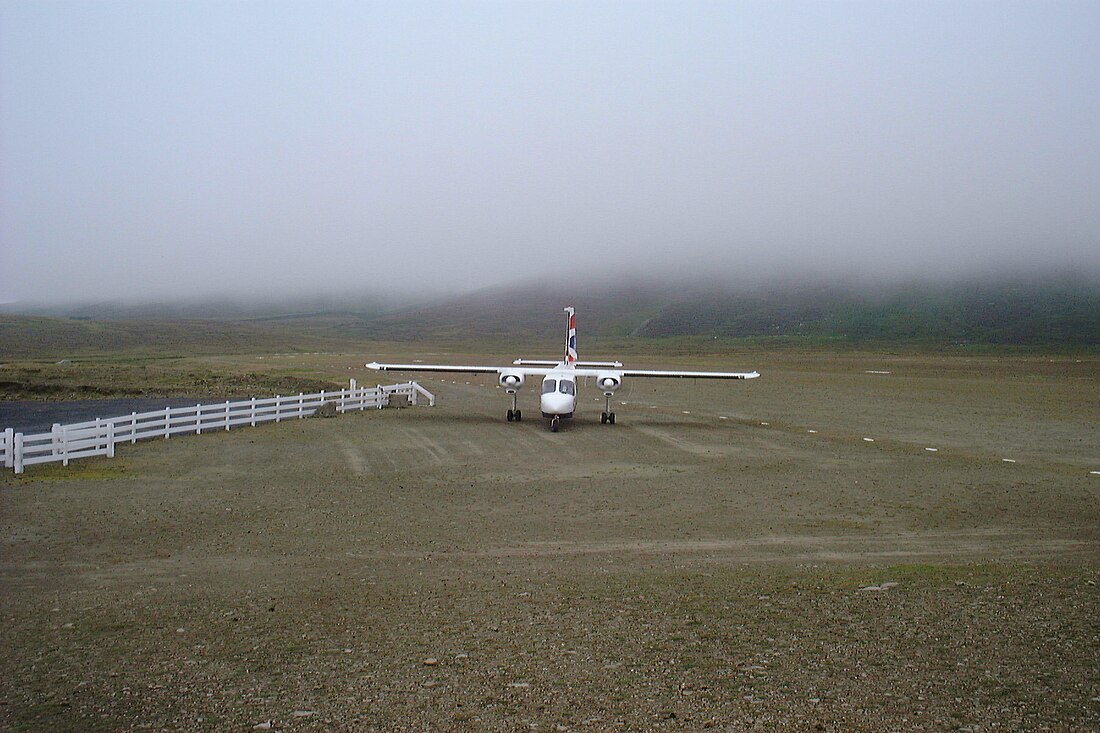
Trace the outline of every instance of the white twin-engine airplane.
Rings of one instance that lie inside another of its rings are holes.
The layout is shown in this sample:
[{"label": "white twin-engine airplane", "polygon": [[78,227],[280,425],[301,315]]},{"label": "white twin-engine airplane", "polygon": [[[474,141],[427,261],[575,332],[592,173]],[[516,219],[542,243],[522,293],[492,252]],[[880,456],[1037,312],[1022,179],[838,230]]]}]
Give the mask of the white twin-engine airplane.
[{"label": "white twin-engine airplane", "polygon": [[568,315],[568,326],[564,361],[549,361],[517,359],[509,367],[408,364],[381,364],[376,361],[365,365],[369,368],[382,371],[476,373],[497,373],[499,384],[512,396],[512,408],[507,411],[507,421],[522,421],[522,412],[517,406],[517,393],[528,376],[543,376],[540,401],[542,416],[549,419],[550,431],[558,432],[560,419],[573,418],[576,407],[578,377],[593,377],[606,399],[605,411],[601,413],[601,424],[615,424],[615,415],[610,406],[610,399],[626,377],[694,378],[717,379],[750,379],[759,377],[759,372],[717,372],[640,370],[624,369],[621,362],[578,362],[575,310],[572,306],[563,309]]}]

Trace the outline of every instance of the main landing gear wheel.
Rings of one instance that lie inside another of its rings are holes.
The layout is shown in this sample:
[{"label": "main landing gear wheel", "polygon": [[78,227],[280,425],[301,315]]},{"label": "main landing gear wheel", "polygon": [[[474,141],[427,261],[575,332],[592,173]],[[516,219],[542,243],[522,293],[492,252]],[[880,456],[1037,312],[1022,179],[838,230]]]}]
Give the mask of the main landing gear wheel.
[{"label": "main landing gear wheel", "polygon": [[550,423],[550,431],[555,433],[558,432],[559,426],[559,417],[552,417]]},{"label": "main landing gear wheel", "polygon": [[521,421],[522,419],[522,415],[521,410],[518,409],[514,411],[514,420],[517,421]]},{"label": "main landing gear wheel", "polygon": [[512,422],[515,418],[515,414],[514,410],[510,409],[507,412],[507,421]]}]

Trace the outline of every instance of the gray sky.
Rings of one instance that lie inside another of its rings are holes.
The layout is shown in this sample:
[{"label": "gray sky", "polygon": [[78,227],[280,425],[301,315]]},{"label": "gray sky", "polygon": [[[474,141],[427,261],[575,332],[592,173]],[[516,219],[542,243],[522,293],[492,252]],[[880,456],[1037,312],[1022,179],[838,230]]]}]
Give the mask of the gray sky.
[{"label": "gray sky", "polygon": [[589,277],[625,272],[762,274],[797,271],[877,277],[1074,266],[1100,271],[1100,2],[495,3],[53,2],[4,0],[0,13],[0,300],[150,297],[237,292],[271,294],[397,282],[407,271],[414,285],[453,291],[575,269]]}]

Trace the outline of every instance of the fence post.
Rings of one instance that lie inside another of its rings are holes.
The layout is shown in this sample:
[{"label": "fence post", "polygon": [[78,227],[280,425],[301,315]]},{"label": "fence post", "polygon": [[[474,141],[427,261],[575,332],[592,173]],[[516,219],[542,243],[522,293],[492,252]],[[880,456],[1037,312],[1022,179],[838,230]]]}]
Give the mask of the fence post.
[{"label": "fence post", "polygon": [[59,451],[61,424],[57,423],[53,423],[51,430],[51,434],[52,436],[51,441],[52,455],[54,456],[58,455]]},{"label": "fence post", "polygon": [[228,431],[230,430],[230,401],[226,399],[225,410],[225,430]]},{"label": "fence post", "polygon": [[251,397],[250,412],[250,425],[255,428],[256,425],[256,397]]},{"label": "fence post", "polygon": [[115,425],[112,419],[107,422],[107,457],[111,458],[115,458],[115,433],[114,429]]},{"label": "fence post", "polygon": [[[302,392],[300,392],[298,398],[298,417],[301,418],[304,416],[304,397]],[[321,402],[324,403],[324,390],[321,390]]]},{"label": "fence post", "polygon": [[7,468],[14,468],[14,428],[7,428],[4,432],[4,437],[5,453],[4,466]]},{"label": "fence post", "polygon": [[282,397],[279,395],[275,395],[275,420],[277,423],[281,422],[281,414],[280,416],[282,401]]},{"label": "fence post", "polygon": [[14,472],[21,475],[24,471],[23,458],[23,433],[15,433],[13,437],[13,456]]},{"label": "fence post", "polygon": [[164,436],[166,439],[170,438],[171,414],[171,407],[165,407],[165,432]]},{"label": "fence post", "polygon": [[69,461],[69,456],[68,458],[69,451],[68,428],[67,426],[62,426],[62,447],[63,465],[68,467]]},{"label": "fence post", "polygon": [[136,431],[137,426],[136,415],[136,411],[132,412],[131,421],[131,444],[136,444],[136,438],[137,440]]},{"label": "fence post", "polygon": [[377,387],[377,409],[383,409],[385,401],[385,393],[384,388],[380,383]]},{"label": "fence post", "polygon": [[195,424],[196,434],[201,434],[201,404],[196,404],[195,413]]},{"label": "fence post", "polygon": [[105,447],[102,442],[103,435],[101,419],[97,417],[95,419],[95,432],[96,450],[98,451],[101,447]]}]

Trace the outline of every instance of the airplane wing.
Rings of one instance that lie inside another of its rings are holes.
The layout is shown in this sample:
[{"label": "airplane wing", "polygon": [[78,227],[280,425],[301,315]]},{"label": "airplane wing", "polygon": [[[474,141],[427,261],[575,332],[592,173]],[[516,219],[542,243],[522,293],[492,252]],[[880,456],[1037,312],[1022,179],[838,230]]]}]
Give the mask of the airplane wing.
[{"label": "airplane wing", "polygon": [[375,361],[364,365],[368,368],[379,371],[437,372],[450,373],[484,373],[488,374],[517,373],[544,375],[550,373],[553,369],[547,368],[533,368],[529,367],[517,368],[513,366],[480,366],[417,364],[382,364]]},{"label": "airplane wing", "polygon": [[[531,375],[545,375],[551,373],[554,369],[525,366],[518,369],[514,366],[482,366],[415,364],[383,364],[376,362],[365,364],[368,368],[380,371],[407,371],[457,373],[480,373],[495,374],[520,372]],[[578,376],[598,377],[610,373],[626,377],[679,378],[724,379],[752,379],[760,376],[758,372],[722,372],[655,370],[578,368],[572,372]]]},{"label": "airplane wing", "polygon": [[719,379],[752,379],[760,376],[758,372],[724,372],[690,371],[650,370],[622,369],[597,369],[583,368],[574,370],[578,376],[599,377],[609,375],[617,375],[621,378],[626,377],[684,378]]},{"label": "airplane wing", "polygon": [[670,378],[692,378],[715,379],[752,379],[760,376],[759,372],[713,372],[646,370],[622,370],[623,377],[647,377]]}]

